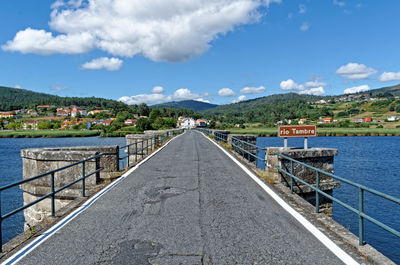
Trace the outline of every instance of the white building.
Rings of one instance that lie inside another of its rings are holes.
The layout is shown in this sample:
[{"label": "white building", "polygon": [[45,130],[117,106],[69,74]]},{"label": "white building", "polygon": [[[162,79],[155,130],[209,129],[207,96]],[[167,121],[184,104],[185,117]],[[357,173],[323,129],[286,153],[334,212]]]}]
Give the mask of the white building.
[{"label": "white building", "polygon": [[398,121],[399,119],[399,117],[397,116],[390,116],[386,119],[389,121]]},{"label": "white building", "polygon": [[193,118],[185,118],[181,123],[181,128],[185,128],[187,129],[195,127],[196,122],[195,121]]}]

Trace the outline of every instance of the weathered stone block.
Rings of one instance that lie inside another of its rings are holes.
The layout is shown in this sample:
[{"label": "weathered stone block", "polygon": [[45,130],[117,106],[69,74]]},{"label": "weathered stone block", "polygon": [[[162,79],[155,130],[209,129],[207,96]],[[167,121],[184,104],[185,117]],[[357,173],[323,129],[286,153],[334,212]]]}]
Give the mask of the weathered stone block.
[{"label": "weathered stone block", "polygon": [[[85,185],[87,193],[94,189],[102,177],[118,170],[119,158],[119,146],[84,146],[82,147],[67,147],[53,148],[25,149],[21,150],[21,155],[23,163],[23,179],[26,179],[68,166],[77,162],[102,153],[102,157],[86,161],[85,164],[85,175],[90,174],[100,167],[104,167],[102,173],[93,174],[85,179]],[[20,186],[24,192],[23,196],[25,205],[34,201],[41,197],[51,192],[51,175],[49,174]],[[48,198],[24,210],[25,222],[33,225],[40,221],[51,213],[51,199]],[[54,173],[54,188],[56,190],[82,177],[82,171],[83,167],[81,163]],[[70,202],[75,198],[82,196],[82,180],[63,190],[55,195],[55,205],[56,211]]]},{"label": "weathered stone block", "polygon": [[[303,163],[330,173],[334,174],[334,156],[338,154],[338,149],[322,148],[314,148],[306,149],[275,147],[266,148],[266,167],[267,175],[272,176],[276,182],[280,182],[288,186],[290,185],[290,177],[285,174],[279,172],[274,166],[278,166],[290,173],[291,171],[291,162],[288,160],[276,155],[275,152],[279,153]],[[312,185],[316,185],[316,171],[297,163],[293,162],[293,175]],[[315,191],[298,181],[294,180],[294,192],[300,195],[310,203],[315,204]],[[325,174],[319,173],[320,184],[318,188],[331,195],[334,189],[341,185],[331,177],[330,177]],[[320,204],[325,208],[325,212],[329,213],[330,211],[331,200],[321,195],[320,198]]]}]

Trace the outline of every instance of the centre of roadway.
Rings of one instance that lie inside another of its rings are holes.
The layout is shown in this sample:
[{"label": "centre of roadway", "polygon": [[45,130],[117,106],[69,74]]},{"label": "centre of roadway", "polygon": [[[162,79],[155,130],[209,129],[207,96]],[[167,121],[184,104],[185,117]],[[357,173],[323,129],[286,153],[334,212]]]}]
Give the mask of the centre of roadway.
[{"label": "centre of roadway", "polygon": [[343,263],[337,257],[274,200],[222,151],[198,132],[188,131],[171,142],[70,222],[20,260],[20,264],[207,264],[339,264]]}]

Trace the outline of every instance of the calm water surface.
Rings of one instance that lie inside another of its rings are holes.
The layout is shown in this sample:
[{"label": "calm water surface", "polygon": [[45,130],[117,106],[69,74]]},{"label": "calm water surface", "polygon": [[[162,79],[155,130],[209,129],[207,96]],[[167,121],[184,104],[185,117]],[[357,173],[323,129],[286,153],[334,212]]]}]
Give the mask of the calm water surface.
[{"label": "calm water surface", "polygon": [[[125,145],[125,138],[112,138],[90,137],[77,137],[73,138],[0,138],[0,186],[12,183],[22,179],[22,160],[20,154],[20,149],[30,148],[53,147],[84,146],[107,145]],[[17,187],[15,187],[2,193],[1,198],[2,213],[3,215],[23,205],[22,191]],[[3,221],[3,244],[23,231],[23,226],[24,220],[22,211],[21,212]]]},{"label": "calm water surface", "polygon": [[[328,147],[338,149],[339,153],[335,158],[335,175],[340,176],[393,196],[400,199],[400,137],[321,137],[309,138],[309,147]],[[400,232],[400,205],[382,199],[366,192],[365,197],[365,212],[378,220]],[[400,264],[400,239],[373,224],[365,220],[365,240],[395,262]],[[334,202],[333,211],[333,218],[356,235],[358,235],[358,219],[356,215]],[[334,190],[334,196],[358,209],[358,189],[341,182],[341,188]],[[268,146],[275,147],[283,146],[283,139],[272,137],[259,137],[256,145],[264,147]],[[288,139],[288,146],[297,147],[303,146],[303,138]],[[265,154],[260,154],[263,158]]]}]

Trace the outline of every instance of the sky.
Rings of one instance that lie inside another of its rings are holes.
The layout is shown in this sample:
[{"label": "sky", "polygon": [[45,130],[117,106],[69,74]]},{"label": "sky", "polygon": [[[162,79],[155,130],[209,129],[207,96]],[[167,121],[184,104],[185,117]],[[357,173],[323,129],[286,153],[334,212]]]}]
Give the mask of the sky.
[{"label": "sky", "polygon": [[302,0],[60,0],[14,0],[0,2],[0,86],[14,87],[63,96],[100,97],[119,100],[128,104],[146,103],[150,105],[164,102],[191,99],[218,104],[226,104],[274,94],[291,92],[315,95],[334,95],[364,91],[400,83],[400,22],[399,18],[400,0]]}]

